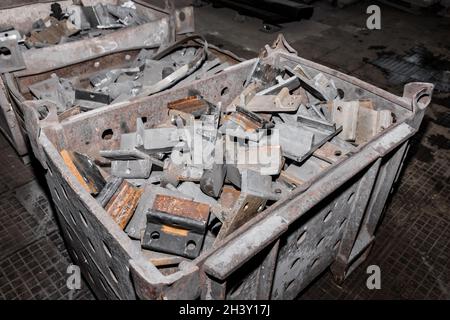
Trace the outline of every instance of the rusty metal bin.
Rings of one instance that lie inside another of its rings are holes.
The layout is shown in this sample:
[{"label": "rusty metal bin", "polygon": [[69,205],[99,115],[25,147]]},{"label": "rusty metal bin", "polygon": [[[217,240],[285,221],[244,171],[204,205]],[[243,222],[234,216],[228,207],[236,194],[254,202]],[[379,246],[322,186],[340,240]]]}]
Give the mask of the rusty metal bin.
[{"label": "rusty metal bin", "polygon": [[[146,117],[150,127],[168,118],[166,107],[168,102],[185,97],[192,90],[196,90],[213,103],[228,104],[243,89],[243,84],[254,67],[256,59],[243,62],[207,79],[201,80],[148,97],[140,98],[75,116],[60,122],[55,114],[55,106],[44,101],[26,101],[25,116],[27,128],[35,155],[47,170],[46,176],[70,254],[99,298],[120,299],[292,299],[316,277],[330,266],[337,280],[341,281],[366,258],[375,238],[375,232],[388,196],[398,176],[408,148],[408,141],[418,128],[431,97],[433,85],[425,83],[411,83],[405,86],[403,97],[394,95],[362,81],[302,58],[280,38],[272,48],[267,47],[263,60],[277,66],[294,66],[299,64],[310,74],[321,72],[333,80],[339,88],[345,89],[347,99],[371,98],[379,106],[395,114],[396,122],[351,153],[339,157],[330,167],[252,219],[194,260],[180,263],[170,272],[150,263],[140,252],[140,243],[132,240],[125,234],[99,204],[80,184],[65,165],[59,151],[64,148],[76,150],[94,158],[99,156],[99,150],[117,148],[125,127],[130,132],[136,129],[135,118]],[[49,115],[39,117],[35,107],[46,105]],[[102,140],[102,133],[106,131],[114,133],[111,140]]]},{"label": "rusty metal bin", "polygon": [[[174,42],[177,34],[193,33],[194,29],[193,7],[175,8],[171,3],[165,8],[161,8],[143,1],[138,0],[134,2],[138,10],[147,16],[151,21],[137,26],[132,26],[97,37],[78,40],[42,48],[25,50],[22,54],[25,69],[2,74],[0,78],[0,129],[19,155],[26,161],[29,147],[24,126],[23,113],[20,103],[23,98],[21,93],[18,97],[9,89],[7,77],[16,79],[26,85],[37,81],[55,72],[61,72],[64,67],[82,63],[95,59],[101,59],[106,55],[114,53],[119,53],[143,47],[156,47]],[[47,16],[50,11],[50,6],[54,1],[31,1],[31,4],[16,6],[10,4],[6,7],[0,6],[0,27],[13,26],[18,30],[27,30],[35,20]],[[93,0],[92,4],[100,3],[119,4],[125,2],[121,0]],[[73,3],[69,1],[56,1],[64,8]],[[111,63],[106,58],[106,63]]]}]

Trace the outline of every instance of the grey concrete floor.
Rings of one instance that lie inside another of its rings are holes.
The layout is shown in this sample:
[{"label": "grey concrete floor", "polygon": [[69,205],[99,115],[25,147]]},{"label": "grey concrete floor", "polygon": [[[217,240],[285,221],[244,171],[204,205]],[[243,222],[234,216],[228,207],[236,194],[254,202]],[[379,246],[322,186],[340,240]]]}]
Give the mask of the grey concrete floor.
[{"label": "grey concrete floor", "polygon": [[[450,113],[449,92],[435,95],[419,132],[413,139],[400,181],[390,199],[372,252],[365,263],[339,287],[333,281],[327,271],[307,288],[298,298],[305,299],[450,299],[450,151]],[[39,173],[32,167],[23,165],[5,140],[0,134],[0,299],[93,299],[92,294],[84,284],[81,291],[71,292],[66,287],[66,268],[71,263],[55,222],[48,209],[44,188],[36,178]],[[450,20],[429,15],[416,16],[382,5],[382,30],[370,31],[365,28],[366,8],[373,1],[364,1],[342,10],[331,7],[327,1],[315,1],[315,14],[310,20],[286,24],[281,31],[301,56],[350,74],[397,94],[401,94],[402,84],[389,82],[387,72],[369,63],[384,53],[402,54],[416,46],[424,46],[443,61],[450,61],[450,45],[449,40]],[[264,45],[272,43],[277,35],[260,32],[261,21],[253,18],[237,19],[234,10],[206,7],[196,8],[196,30],[212,43],[232,51],[245,58],[255,57]],[[380,266],[382,273],[382,290],[368,290],[365,284],[367,278],[366,267],[372,264]]]}]

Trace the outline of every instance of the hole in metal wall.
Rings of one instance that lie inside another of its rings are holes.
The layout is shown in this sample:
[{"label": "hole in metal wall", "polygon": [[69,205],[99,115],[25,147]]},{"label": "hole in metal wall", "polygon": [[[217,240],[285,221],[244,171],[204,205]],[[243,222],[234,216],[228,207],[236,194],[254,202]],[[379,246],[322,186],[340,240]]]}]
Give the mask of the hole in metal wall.
[{"label": "hole in metal wall", "polygon": [[108,246],[104,240],[103,242],[103,246],[105,253],[109,256],[107,257],[112,258],[112,254]]},{"label": "hole in metal wall", "polygon": [[291,289],[295,284],[295,279],[292,279],[292,280],[288,282],[285,288],[286,288],[285,290],[287,291]]},{"label": "hole in metal wall", "polygon": [[46,119],[49,113],[49,108],[45,105],[39,105],[41,106],[37,106],[36,111],[37,111],[39,120],[41,121]]},{"label": "hole in metal wall", "polygon": [[224,96],[228,94],[229,92],[229,88],[228,87],[224,87],[221,91],[221,96]]},{"label": "hole in metal wall", "polygon": [[90,249],[95,253],[96,251],[93,244],[89,238],[87,238]]},{"label": "hole in metal wall", "polygon": [[291,264],[290,269],[292,269],[297,265],[300,260],[300,258],[296,258]]},{"label": "hole in metal wall", "polygon": [[87,226],[88,228],[88,224],[86,219],[82,211],[80,209],[79,211],[80,217],[82,221],[86,228]]},{"label": "hole in metal wall", "polygon": [[153,231],[155,232],[150,233],[152,234],[150,235],[152,240],[157,240],[161,237],[160,236],[159,232]]},{"label": "hole in metal wall", "polygon": [[344,218],[341,222],[339,226],[339,228],[342,228],[345,222],[346,222],[346,218]]},{"label": "hole in metal wall", "polygon": [[103,279],[100,277],[100,282],[104,291],[107,291],[107,289]]},{"label": "hole in metal wall", "polygon": [[86,256],[82,250],[81,253],[83,260],[82,262],[87,264],[88,266],[89,264],[89,263],[86,257]]},{"label": "hole in metal wall", "polygon": [[79,259],[77,253],[76,254],[75,250],[71,250],[72,254],[74,257],[77,262]]},{"label": "hole in metal wall", "polygon": [[92,275],[89,270],[87,270],[88,276],[88,280],[93,284],[95,284],[95,282]]},{"label": "hole in metal wall", "polygon": [[351,203],[353,200],[354,196],[354,192],[352,192],[349,196],[348,200],[346,201],[349,203]]},{"label": "hole in metal wall", "polygon": [[186,18],[186,16],[184,12],[182,10],[179,14],[179,19],[182,23]]},{"label": "hole in metal wall", "polygon": [[68,228],[65,228],[66,233],[68,237],[71,241],[73,241],[73,237],[72,237],[71,233]]},{"label": "hole in metal wall", "polygon": [[297,241],[297,245],[299,245],[304,242],[304,241],[306,238],[306,230],[303,230],[299,236],[298,235]]},{"label": "hole in metal wall", "polygon": [[69,198],[66,191],[64,187],[61,187],[61,188],[63,192],[63,194],[66,200],[70,199]]},{"label": "hole in metal wall", "polygon": [[58,191],[55,187],[54,190],[54,192],[58,200],[60,200],[61,199]]},{"label": "hole in metal wall", "polygon": [[113,130],[111,129],[107,129],[103,131],[102,136],[101,136],[103,140],[108,140],[112,139],[113,135]]},{"label": "hole in metal wall", "polygon": [[338,248],[341,242],[340,238],[334,245],[333,248],[335,250]]},{"label": "hole in metal wall", "polygon": [[332,210],[328,211],[323,220],[323,222],[328,222],[330,219],[332,215]]},{"label": "hole in metal wall", "polygon": [[76,225],[77,225],[77,223],[72,212],[69,210],[67,211],[69,212],[72,222]]},{"label": "hole in metal wall", "polygon": [[118,280],[114,272],[111,268],[110,266],[109,269],[111,277],[114,281],[114,282],[118,283]]},{"label": "hole in metal wall", "polygon": [[190,240],[191,241],[188,241],[186,246],[187,250],[194,250],[196,247],[196,243],[194,241]]},{"label": "hole in metal wall", "polygon": [[9,48],[5,47],[0,47],[0,57],[5,60],[7,60],[11,59],[11,50]]},{"label": "hole in metal wall", "polygon": [[322,244],[325,238],[326,237],[323,237],[317,242],[316,247],[320,247]]}]

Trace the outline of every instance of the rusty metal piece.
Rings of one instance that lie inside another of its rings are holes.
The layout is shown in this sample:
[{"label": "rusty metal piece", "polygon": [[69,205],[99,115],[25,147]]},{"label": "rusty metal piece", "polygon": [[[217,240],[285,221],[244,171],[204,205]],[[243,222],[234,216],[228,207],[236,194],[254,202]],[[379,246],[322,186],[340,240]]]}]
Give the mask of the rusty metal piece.
[{"label": "rusty metal piece", "polygon": [[45,27],[43,30],[35,31],[31,32],[30,36],[26,37],[25,44],[29,47],[41,47],[50,45],[54,45],[60,43],[62,38],[71,36],[80,31],[77,27],[68,20],[59,21],[53,17],[49,17],[43,21]]},{"label": "rusty metal piece", "polygon": [[60,153],[62,157],[65,164],[81,185],[87,192],[92,193],[95,191],[92,186],[89,186],[81,175],[77,168],[76,167],[73,161],[73,157],[70,152],[66,150],[62,150]]},{"label": "rusty metal piece", "polygon": [[161,185],[164,186],[170,184],[174,186],[178,185],[180,181],[194,181],[199,182],[203,175],[204,169],[184,164],[179,165],[174,163],[170,160],[164,162],[164,170],[163,175],[161,178]]},{"label": "rusty metal piece", "polygon": [[181,121],[183,127],[186,126],[193,126],[194,124],[195,119],[194,115],[180,111],[176,110],[169,110],[169,117],[171,121],[172,125],[173,124],[175,123],[179,128],[178,123]]},{"label": "rusty metal piece", "polygon": [[170,87],[184,78],[191,74],[198,69],[203,62],[206,58],[206,48],[200,48],[196,53],[192,60],[188,62],[156,83],[152,85],[145,85],[142,89],[138,94],[139,97],[148,96],[159,92]]},{"label": "rusty metal piece", "polygon": [[32,84],[28,88],[35,97],[41,100],[48,100],[54,102],[57,106],[59,114],[74,106],[75,98],[75,91],[71,80],[60,78],[55,74],[52,74],[49,79]]},{"label": "rusty metal piece", "polygon": [[235,112],[236,110],[236,106],[243,106],[247,105],[252,98],[256,95],[257,91],[260,87],[260,83],[259,83],[252,82],[247,85],[246,86],[236,98],[227,106],[226,111],[227,112]]},{"label": "rusty metal piece", "polygon": [[22,54],[17,42],[17,40],[9,38],[0,38],[0,75],[7,72],[11,72],[20,70],[25,69],[25,62]]},{"label": "rusty metal piece", "polygon": [[392,125],[394,120],[391,111],[387,110],[375,110],[374,108],[373,101],[366,99],[365,100],[343,101],[334,101],[326,105],[331,114],[333,119],[338,125],[342,125],[343,130],[339,136],[340,137],[347,141],[351,141],[358,145],[368,141],[374,136]]},{"label": "rusty metal piece", "polygon": [[379,133],[385,130],[393,124],[393,119],[392,112],[388,110],[382,110],[376,111],[369,107],[360,104],[358,123],[356,131],[356,138],[355,143],[358,145],[364,143],[368,141],[374,136]]},{"label": "rusty metal piece", "polygon": [[292,181],[297,181],[301,182],[302,181],[307,182],[319,175],[319,174],[330,166],[330,163],[327,162],[313,156],[306,160],[300,165],[292,164],[286,169],[284,177],[289,176]]},{"label": "rusty metal piece", "polygon": [[123,178],[111,176],[107,181],[101,192],[97,195],[96,200],[103,206],[101,207],[105,207],[122,184],[124,180]]},{"label": "rusty metal piece", "polygon": [[153,205],[153,209],[159,211],[199,221],[200,222],[207,222],[209,213],[209,205],[202,203],[192,201],[171,196],[165,195],[157,195]]},{"label": "rusty metal piece", "polygon": [[123,230],[131,218],[137,206],[143,192],[143,189],[136,188],[125,180],[123,180],[117,192],[112,196],[110,200],[107,204],[105,208],[106,211],[113,219],[119,226]]},{"label": "rusty metal piece", "polygon": [[186,260],[185,258],[175,255],[159,252],[148,250],[143,249],[141,252],[145,259],[149,262],[157,267],[166,266],[178,265],[181,262]]},{"label": "rusty metal piece", "polygon": [[297,177],[295,177],[283,170],[280,174],[280,179],[285,182],[289,185],[291,189],[295,189],[295,188],[304,184],[305,184],[305,181]]},{"label": "rusty metal piece", "polygon": [[356,149],[353,145],[335,136],[331,141],[327,142],[313,153],[314,156],[320,159],[328,162],[331,164],[341,160],[344,156]]},{"label": "rusty metal piece", "polygon": [[284,87],[277,95],[255,95],[247,104],[243,105],[244,108],[249,110],[253,112],[266,112],[270,113],[279,112],[292,112],[297,111],[303,99],[303,97],[299,95],[290,95],[288,88]]},{"label": "rusty metal piece", "polygon": [[67,150],[61,150],[60,154],[65,162],[69,169],[86,191],[92,194],[98,194],[103,188],[105,184],[105,181],[100,172],[92,160],[89,159],[85,156],[76,152],[72,152]]},{"label": "rusty metal piece", "polygon": [[175,110],[191,114],[197,117],[201,116],[202,114],[209,113],[211,108],[211,104],[204,99],[198,96],[188,96],[188,97],[174,101],[167,104],[168,110]]},{"label": "rusty metal piece", "polygon": [[274,128],[278,130],[279,140],[283,156],[294,160],[300,162],[310,155],[312,149],[314,144],[314,132],[306,130],[302,127],[294,126],[283,123],[277,123]]},{"label": "rusty metal piece", "polygon": [[236,112],[234,112],[229,116],[224,118],[227,120],[230,120],[236,123],[246,131],[253,131],[258,129],[262,129],[267,127],[267,121],[254,113],[246,110],[238,106],[236,108]]},{"label": "rusty metal piece", "polygon": [[200,183],[201,190],[206,194],[212,197],[218,197],[221,191],[224,181],[226,174],[226,166],[223,164],[216,164],[214,163],[212,168],[204,170]]},{"label": "rusty metal piece", "polygon": [[[227,156],[226,160],[227,164],[234,164],[240,171],[251,170],[256,171],[262,175],[275,175],[279,174],[283,163],[282,158],[282,147],[279,145],[249,145],[249,147],[244,148],[234,144],[235,148],[227,151]],[[236,156],[236,158],[233,157],[233,152]],[[282,142],[280,138],[280,143]]]},{"label": "rusty metal piece", "polygon": [[63,112],[58,115],[59,122],[67,119],[73,116],[81,113],[82,112],[81,108],[77,106],[77,107],[70,108]]},{"label": "rusty metal piece", "polygon": [[358,123],[359,103],[358,101],[350,101],[346,102],[337,100],[333,101],[331,114],[333,120],[337,125],[342,126],[342,131],[339,135],[341,138],[347,141],[356,141],[356,131]]},{"label": "rusty metal piece", "polygon": [[[230,211],[226,221],[223,224],[220,230],[214,243],[215,246],[223,239],[241,226],[245,223],[264,210],[267,199],[242,193],[240,193],[239,197]],[[233,193],[232,197],[236,196]]]},{"label": "rusty metal piece", "polygon": [[171,190],[150,184],[146,184],[144,187],[144,192],[139,203],[134,215],[125,230],[129,237],[136,239],[141,239],[143,233],[146,227],[146,215],[148,211],[152,208],[155,199],[158,194],[169,195],[180,198],[188,199],[189,200],[193,200],[193,198],[175,190]]},{"label": "rusty metal piece", "polygon": [[223,125],[219,129],[219,133],[225,134],[229,137],[234,137],[242,139],[247,139],[253,141],[258,141],[266,134],[266,130],[260,130],[265,129],[272,127],[272,123],[264,116],[259,115],[236,105],[236,111],[230,114],[223,116]]},{"label": "rusty metal piece", "polygon": [[227,208],[233,208],[236,202],[239,198],[241,192],[232,186],[228,185],[226,185],[222,188],[222,192],[219,199],[219,204],[224,207]]},{"label": "rusty metal piece", "polygon": [[148,249],[176,254],[190,258],[194,258],[198,256],[202,248],[210,212],[210,207],[206,204],[170,196],[161,195],[157,195],[154,202],[153,207],[147,214],[147,226],[142,241],[142,247]]}]

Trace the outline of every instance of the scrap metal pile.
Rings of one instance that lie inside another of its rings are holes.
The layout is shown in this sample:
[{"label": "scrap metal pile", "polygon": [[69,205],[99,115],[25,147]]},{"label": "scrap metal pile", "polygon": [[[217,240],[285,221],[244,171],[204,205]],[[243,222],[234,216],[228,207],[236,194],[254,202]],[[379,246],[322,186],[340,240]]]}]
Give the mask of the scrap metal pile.
[{"label": "scrap metal pile", "polygon": [[105,69],[92,75],[86,80],[84,75],[69,79],[61,78],[54,74],[48,79],[28,86],[35,99],[44,99],[54,102],[58,107],[58,114],[68,111],[72,114],[72,108],[76,108],[83,112],[103,106],[128,100],[135,97],[147,96],[164,90],[175,85],[181,85],[217,73],[230,66],[230,62],[217,56],[208,49],[205,41],[204,46],[185,44],[188,40],[198,38],[198,36],[193,36],[184,39],[159,52],[153,49],[142,49],[135,59],[130,61],[126,66],[114,69]]},{"label": "scrap metal pile", "polygon": [[[147,127],[148,119],[136,118],[136,132],[122,134],[119,149],[98,151],[101,157],[93,160],[79,153],[65,150],[61,152],[66,163],[81,183],[124,231],[141,246],[142,250],[151,257],[161,255],[173,262],[177,259],[195,258],[204,250],[216,245],[225,237],[280,199],[318,175],[374,136],[396,122],[390,110],[377,110],[370,99],[350,101],[344,100],[345,92],[337,88],[333,80],[321,73],[312,76],[299,65],[294,68],[277,69],[257,61],[246,79],[242,92],[228,105],[215,104],[194,93],[190,96],[167,104],[168,120],[155,127]],[[164,62],[159,67],[164,69]]]},{"label": "scrap metal pile", "polygon": [[133,1],[126,2],[121,5],[104,4],[100,3],[95,5],[83,4],[86,1],[81,1],[80,5],[74,4],[70,5],[63,9],[59,3],[51,3],[48,17],[35,21],[29,31],[22,34],[13,28],[8,28],[1,31],[1,36],[14,39],[27,48],[39,48],[82,39],[88,37],[96,37],[121,28],[140,25],[151,21],[149,16],[139,11]]}]

